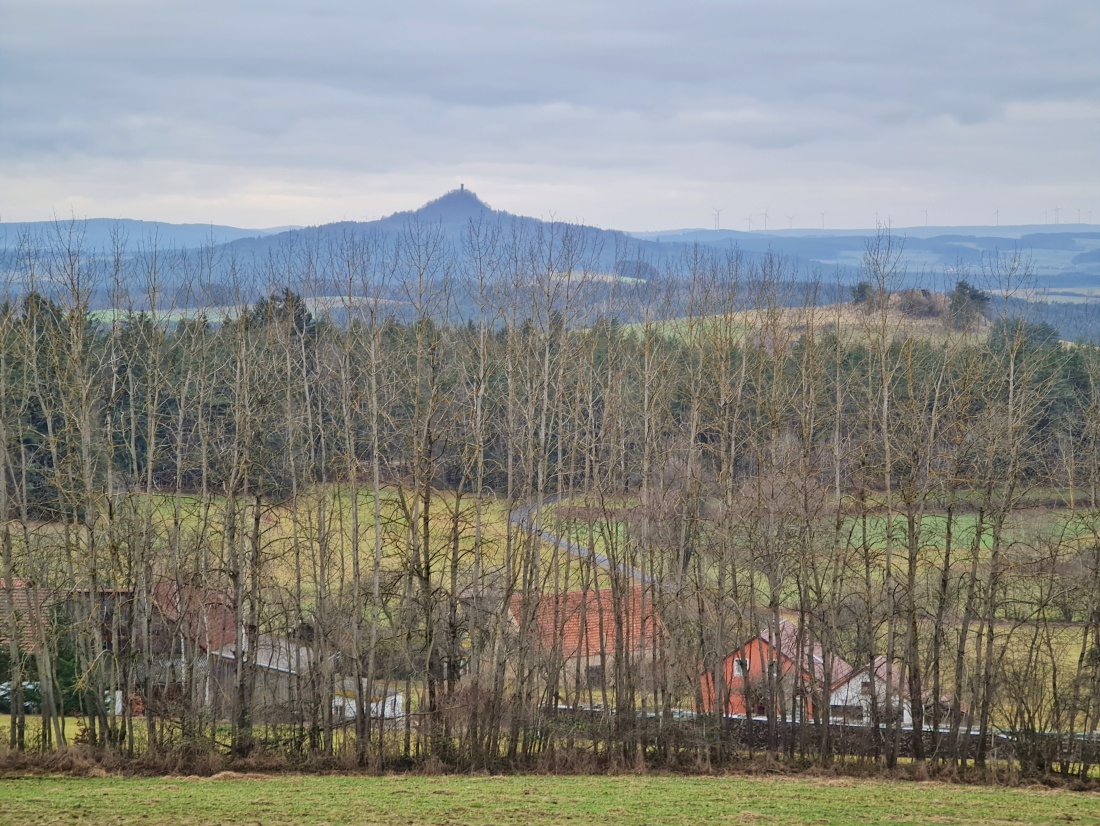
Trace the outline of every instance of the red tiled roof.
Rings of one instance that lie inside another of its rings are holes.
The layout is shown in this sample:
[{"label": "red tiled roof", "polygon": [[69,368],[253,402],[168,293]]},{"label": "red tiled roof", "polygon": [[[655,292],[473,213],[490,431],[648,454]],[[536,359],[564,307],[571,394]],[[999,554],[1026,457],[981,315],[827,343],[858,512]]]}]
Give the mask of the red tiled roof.
[{"label": "red tiled roof", "polygon": [[[812,674],[815,681],[824,683],[825,673],[825,652],[820,643],[811,642],[809,631],[803,630],[801,654],[798,645],[799,630],[798,625],[784,618],[779,624],[778,635],[778,644],[774,646],[784,657],[796,664],[803,673]],[[831,665],[832,686],[836,687],[850,678],[854,670],[852,665],[837,655],[833,655]],[[770,629],[765,628],[758,637],[769,645],[773,643]],[[750,640],[743,648],[753,644]]]},{"label": "red tiled roof", "polygon": [[10,641],[13,619],[17,628],[19,647],[25,651],[35,650],[37,643],[35,622],[41,622],[42,612],[47,610],[50,600],[50,592],[46,589],[37,587],[21,579],[12,579],[11,601],[9,603],[7,581],[0,576],[0,643],[6,644]]},{"label": "red tiled roof", "polygon": [[[874,658],[874,667],[873,671],[874,679],[885,684],[887,679],[887,664],[888,660],[885,656],[879,655]],[[890,669],[891,685],[891,690],[896,694],[902,695],[904,687],[902,683],[902,669],[899,663],[895,663],[892,669]]]},{"label": "red tiled roof", "polygon": [[[558,596],[544,594],[540,596],[534,619],[539,648],[548,649],[558,642],[564,658],[597,656],[601,652],[614,656],[617,652],[616,615],[621,616],[623,645],[626,651],[636,653],[645,650],[660,632],[660,624],[650,597],[641,586],[633,586],[616,599],[610,589],[567,592]],[[510,602],[510,611],[517,624],[523,623],[524,595],[515,595]]]},{"label": "red tiled roof", "polygon": [[[232,607],[228,595],[208,589],[186,586],[181,590],[173,579],[161,579],[155,583],[151,597],[152,603],[163,618],[179,632],[184,633],[205,651],[216,651],[233,645],[236,639],[236,629]],[[19,645],[25,651],[33,650],[37,645],[36,623],[43,622],[44,612],[64,597],[51,590],[35,586],[22,579],[12,579],[12,605],[8,600],[7,582],[0,576],[0,644],[6,644],[10,638],[13,608],[15,622],[19,630]],[[131,592],[103,589],[100,594],[122,594]],[[74,591],[67,594],[84,593],[88,591]]]},{"label": "red tiled roof", "polygon": [[233,609],[229,594],[197,586],[185,585],[181,589],[175,581],[170,579],[161,579],[155,583],[152,596],[154,604],[167,622],[175,626],[204,651],[215,652],[234,644],[237,635]]}]

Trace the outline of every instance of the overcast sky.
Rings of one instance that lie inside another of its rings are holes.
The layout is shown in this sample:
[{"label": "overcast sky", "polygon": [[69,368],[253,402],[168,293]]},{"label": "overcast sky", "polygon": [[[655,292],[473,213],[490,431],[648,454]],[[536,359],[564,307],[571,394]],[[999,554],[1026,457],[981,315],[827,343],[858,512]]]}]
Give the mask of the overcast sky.
[{"label": "overcast sky", "polygon": [[1066,222],[1100,220],[1100,2],[1093,0],[863,2],[810,0],[659,2],[644,0],[395,0],[262,0],[0,0],[0,221],[42,220],[54,213],[259,227],[369,219],[416,206],[464,182],[495,208],[631,230],[713,226],[712,208],[721,208],[722,228],[755,229],[796,226],[871,227],[877,219],[901,226],[950,224],[1020,223]]}]

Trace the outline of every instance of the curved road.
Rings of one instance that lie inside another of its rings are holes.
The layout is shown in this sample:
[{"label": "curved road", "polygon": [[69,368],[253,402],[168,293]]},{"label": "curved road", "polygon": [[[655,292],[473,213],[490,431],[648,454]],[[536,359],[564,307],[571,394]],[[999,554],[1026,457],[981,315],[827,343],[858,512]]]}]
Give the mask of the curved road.
[{"label": "curved road", "polygon": [[[595,550],[579,545],[567,538],[556,534],[544,528],[540,528],[537,532],[540,539],[582,559],[591,559],[609,571],[616,570],[643,584],[650,583],[650,577],[637,569],[624,563],[615,564],[605,555]],[[533,514],[536,507],[530,503],[514,507],[509,513],[511,523],[528,534],[535,533]],[[543,509],[561,499],[559,495],[545,497],[543,504]]]}]

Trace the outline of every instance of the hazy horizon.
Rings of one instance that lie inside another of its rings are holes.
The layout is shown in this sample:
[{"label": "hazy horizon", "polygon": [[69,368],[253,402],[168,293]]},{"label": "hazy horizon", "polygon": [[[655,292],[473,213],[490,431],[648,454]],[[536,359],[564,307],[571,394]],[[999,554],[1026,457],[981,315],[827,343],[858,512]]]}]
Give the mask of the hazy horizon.
[{"label": "hazy horizon", "polygon": [[[758,224],[752,228],[732,228],[725,226],[668,226],[650,230],[641,230],[612,226],[599,226],[589,222],[577,221],[600,229],[621,232],[640,239],[673,238],[683,235],[709,235],[715,238],[740,235],[801,237],[870,234],[886,228],[895,234],[929,237],[958,230],[977,231],[1008,238],[1033,233],[1084,232],[1100,231],[1100,224],[1091,224],[1086,221],[1037,224],[991,224],[921,225],[899,226],[886,221],[874,226],[828,227],[769,226],[766,230]],[[130,222],[141,225],[173,227],[200,233],[204,230],[229,230],[239,233],[273,234],[339,222],[294,223],[277,226],[251,226],[203,222],[178,222],[140,216],[62,215],[54,213],[47,219],[24,221],[8,221],[0,214],[0,228],[9,231],[24,227],[71,222],[101,224],[116,222]],[[372,219],[342,219],[365,224],[419,211],[461,190],[455,189],[410,208],[394,209]],[[467,188],[466,193],[474,196],[484,205],[498,212],[523,217],[541,219],[555,217],[531,215],[497,209]]]}]

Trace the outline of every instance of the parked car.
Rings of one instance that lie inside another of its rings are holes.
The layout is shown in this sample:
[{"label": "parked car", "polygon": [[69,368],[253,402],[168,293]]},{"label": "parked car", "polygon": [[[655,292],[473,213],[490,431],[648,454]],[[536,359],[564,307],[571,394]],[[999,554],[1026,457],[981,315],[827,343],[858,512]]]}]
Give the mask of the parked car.
[{"label": "parked car", "polygon": [[[23,694],[23,713],[39,713],[41,706],[41,699],[40,682],[22,682]],[[0,683],[0,713],[7,714],[12,713],[12,682]]]}]

